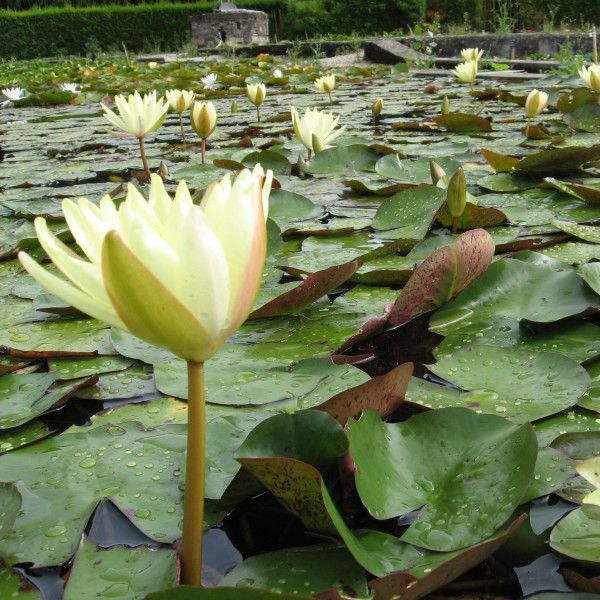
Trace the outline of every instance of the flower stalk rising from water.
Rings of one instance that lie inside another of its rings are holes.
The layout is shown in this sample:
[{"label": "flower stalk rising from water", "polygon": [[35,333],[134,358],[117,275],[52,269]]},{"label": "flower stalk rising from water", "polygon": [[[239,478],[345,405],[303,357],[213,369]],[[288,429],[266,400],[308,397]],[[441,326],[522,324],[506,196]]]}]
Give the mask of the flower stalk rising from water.
[{"label": "flower stalk rising from water", "polygon": [[193,107],[191,113],[191,125],[202,141],[202,163],[206,164],[206,140],[212,133],[215,129],[217,124],[217,117],[216,110],[212,102],[196,102]]},{"label": "flower stalk rising from water", "polygon": [[193,91],[175,89],[171,90],[167,90],[165,94],[166,98],[169,103],[170,107],[178,113],[180,125],[183,140],[185,144],[185,130],[184,130],[182,114],[186,110],[191,106],[194,100],[195,94]]},{"label": "flower stalk rising from water", "polygon": [[105,129],[113,135],[125,137],[134,136],[138,138],[144,168],[149,179],[151,178],[151,172],[146,157],[143,138],[158,129],[164,122],[169,106],[162,98],[156,100],[156,90],[141,97],[137,91],[127,97],[118,94],[114,99],[119,113],[118,115],[105,104],[101,104],[105,116],[111,124],[124,131],[123,133]]},{"label": "flower stalk rising from water", "polygon": [[153,173],[148,201],[132,185],[118,210],[109,196],[104,196],[98,205],[81,198],[77,203],[67,199],[63,203],[63,211],[74,238],[88,260],[77,255],[51,232],[43,218],[36,218],[35,225],[40,243],[67,281],[46,270],[27,254],[21,251],[18,258],[29,273],[56,296],[89,315],[167,350],[188,362],[188,442],[182,548],[182,583],[201,586],[205,461],[204,364],[245,320],[255,300],[264,267],[267,239],[265,222],[272,176],[257,165],[252,172],[243,170],[232,185],[229,175],[209,186],[200,206],[195,205],[184,182],[179,183],[174,199],[169,197],[159,176]]},{"label": "flower stalk rising from water", "polygon": [[529,132],[531,120],[538,115],[541,114],[547,105],[549,97],[547,93],[534,89],[528,95],[525,105],[525,109],[527,116],[527,123],[524,136],[529,137]]},{"label": "flower stalk rising from water", "polygon": [[266,87],[264,83],[257,84],[246,84],[246,93],[251,103],[255,105],[257,113],[257,119],[259,123],[261,119],[260,116],[260,111],[259,107],[263,102],[266,96]]}]

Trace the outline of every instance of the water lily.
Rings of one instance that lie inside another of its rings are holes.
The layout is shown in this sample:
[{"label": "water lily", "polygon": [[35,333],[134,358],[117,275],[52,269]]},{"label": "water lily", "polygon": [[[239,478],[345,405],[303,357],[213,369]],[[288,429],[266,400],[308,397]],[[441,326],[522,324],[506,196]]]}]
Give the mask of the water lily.
[{"label": "water lily", "polygon": [[257,84],[246,84],[246,92],[247,96],[251,102],[255,105],[257,112],[257,119],[260,123],[260,112],[259,108],[266,96],[266,87],[264,83]]},{"label": "water lily", "polygon": [[217,83],[216,85],[217,78],[217,74],[211,73],[201,78],[201,80],[203,84],[203,88],[207,90],[213,90],[217,89]]},{"label": "water lily", "polygon": [[178,113],[183,140],[185,141],[185,131],[183,125],[182,113],[190,107],[194,101],[195,93],[192,91],[174,89],[165,91],[165,95],[170,107]]},{"label": "water lily", "polygon": [[543,111],[547,105],[549,97],[547,93],[534,89],[528,95],[525,105],[525,109],[528,119],[525,134],[528,138],[529,134],[530,123],[532,119]]},{"label": "water lily", "polygon": [[325,146],[342,134],[346,127],[345,125],[336,131],[334,130],[339,120],[339,115],[335,118],[331,112],[320,112],[315,107],[314,109],[308,108],[302,118],[296,108],[292,106],[291,113],[295,133],[298,139],[309,151],[308,158],[310,159],[314,144],[315,139],[319,140],[320,145]]},{"label": "water lily", "polygon": [[456,233],[458,221],[458,219],[463,213],[466,206],[467,196],[467,190],[466,181],[463,169],[459,168],[452,176],[448,183],[447,190],[446,207],[450,216],[452,217],[452,233]]},{"label": "water lily", "polygon": [[143,141],[144,136],[157,130],[164,122],[169,106],[162,98],[156,100],[156,90],[141,97],[137,91],[127,97],[118,94],[114,99],[119,112],[119,116],[105,104],[101,103],[104,115],[111,123],[126,133],[121,133],[106,129],[111,134],[117,136],[134,136],[138,138],[145,171],[150,179],[150,170],[146,158]]},{"label": "water lily", "polygon": [[450,105],[448,97],[445,94],[442,101],[441,109],[441,113],[444,114],[449,114],[450,112]]},{"label": "water lily", "polygon": [[473,88],[473,84],[476,78],[477,74],[477,62],[473,61],[466,61],[468,62],[461,63],[454,68],[453,72],[457,80],[463,83],[469,83],[472,90]]},{"label": "water lily", "polygon": [[596,92],[600,93],[600,66],[595,64],[588,67],[584,66],[578,71],[579,75],[586,85]]},{"label": "water lily", "polygon": [[319,78],[315,81],[315,85],[316,89],[320,91],[327,92],[329,96],[329,101],[331,105],[332,99],[331,93],[336,87],[336,79],[335,74],[328,74],[330,75],[323,76]]},{"label": "water lily", "polygon": [[67,91],[76,94],[80,93],[80,89],[76,83],[71,83],[65,82],[67,83],[61,83],[59,88],[63,91]]},{"label": "water lily", "polygon": [[381,98],[377,98],[374,102],[372,106],[373,121],[375,122],[380,115],[383,109],[384,105],[384,100]]},{"label": "water lily", "polygon": [[154,61],[151,61],[147,63],[148,68],[149,68],[152,70],[157,70],[160,68],[160,64],[159,63]]},{"label": "water lily", "polygon": [[193,128],[201,139],[202,141],[202,162],[205,163],[206,161],[205,155],[206,151],[206,140],[212,133],[216,127],[217,123],[217,117],[216,110],[212,102],[196,102],[193,107],[191,113],[191,123]]},{"label": "water lily", "polygon": [[188,362],[188,442],[182,549],[182,582],[200,586],[203,523],[205,454],[205,426],[203,364],[245,320],[254,302],[261,281],[265,258],[267,239],[265,222],[272,176],[257,165],[252,172],[243,170],[232,185],[229,175],[209,186],[200,206],[195,205],[184,182],[179,183],[174,199],[169,198],[159,175],[152,175],[148,201],[130,184],[126,198],[117,209],[110,196],[102,197],[99,206],[85,199],[63,201],[63,211],[74,238],[89,261],[77,255],[51,232],[43,218],[36,218],[35,226],[41,245],[67,281],[49,272],[23,251],[19,255],[20,262],[30,274],[56,296],[91,316],[173,353]]},{"label": "water lily", "polygon": [[466,48],[461,50],[461,56],[465,62],[473,61],[477,63],[481,58],[484,52],[482,49],[474,48]]},{"label": "water lily", "polygon": [[279,78],[283,77],[283,74],[281,70],[277,68],[273,70],[273,77],[275,78]]},{"label": "water lily", "polygon": [[1,106],[5,106],[13,102],[21,99],[25,97],[26,93],[25,89],[18,87],[11,88],[5,88],[0,91],[7,99],[0,103]]}]

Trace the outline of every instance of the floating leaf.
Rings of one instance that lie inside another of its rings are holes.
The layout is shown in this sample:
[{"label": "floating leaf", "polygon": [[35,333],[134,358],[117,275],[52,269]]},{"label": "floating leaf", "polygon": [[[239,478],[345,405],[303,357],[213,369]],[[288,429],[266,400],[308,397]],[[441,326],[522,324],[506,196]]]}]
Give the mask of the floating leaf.
[{"label": "floating leaf", "polygon": [[565,147],[551,150],[547,150],[534,154],[528,156],[523,159],[514,167],[514,171],[519,173],[541,175],[550,175],[567,173],[577,171],[583,164],[600,159],[600,143],[589,147]]},{"label": "floating leaf", "polygon": [[305,594],[313,595],[319,592],[334,588],[354,598],[367,595],[366,581],[364,569],[356,562],[346,547],[332,544],[319,544],[305,547],[286,549],[250,557],[231,571],[220,581],[219,586],[229,586],[236,587],[252,585],[253,587],[288,593],[296,593],[301,590]]},{"label": "floating leaf", "polygon": [[[500,417],[478,414],[462,408],[450,408],[423,413],[401,423],[388,424],[382,422],[374,411],[366,411],[360,421],[350,421],[348,431],[351,453],[357,469],[356,485],[363,502],[375,518],[384,519],[396,517],[424,505],[418,516],[401,538],[406,542],[434,550],[451,551],[476,543],[492,534],[508,519],[527,487],[533,472],[537,455],[537,444],[533,430],[529,424],[517,426]],[[411,461],[400,460],[410,455]],[[514,468],[515,464],[521,465],[519,471]]]},{"label": "floating leaf", "polygon": [[456,295],[488,268],[493,258],[495,246],[492,237],[482,228],[463,233],[451,244],[437,250],[419,266],[402,291],[392,308],[389,319],[389,327],[400,326],[418,314],[439,307]]},{"label": "floating leaf", "polygon": [[550,546],[555,550],[577,560],[600,562],[600,507],[592,505],[586,505],[571,512],[560,520],[553,530],[550,537]]},{"label": "floating leaf", "polygon": [[432,117],[432,121],[449,131],[456,132],[471,132],[492,131],[492,126],[489,120],[477,115],[466,113],[455,112]]},{"label": "floating leaf", "polygon": [[519,159],[501,154],[488,149],[481,148],[481,152],[488,163],[497,173],[504,172],[509,172],[519,163]]},{"label": "floating leaf", "polygon": [[[557,272],[550,267],[527,263],[519,260],[505,259],[494,263],[478,278],[454,299],[438,310],[432,317],[430,323],[431,330],[446,335],[456,331],[463,327],[496,315],[510,316],[518,320],[524,319],[541,323],[554,321],[582,313],[591,307],[600,307],[600,302],[581,277],[569,271]],[[519,298],[519,302],[515,303],[515,298]]]},{"label": "floating leaf", "polygon": [[380,157],[377,151],[366,145],[358,144],[352,144],[347,146],[341,146],[330,148],[316,154],[312,158],[303,169],[306,173],[315,174],[340,173],[344,173],[345,175],[356,174],[366,171],[373,170],[375,164]]},{"label": "floating leaf", "polygon": [[101,549],[84,536],[75,558],[64,593],[63,600],[79,600],[87,596],[108,597],[117,597],[123,600],[137,600],[152,591],[157,591],[176,584],[176,551],[162,548],[152,548],[141,546],[134,548],[117,547],[108,549]]}]

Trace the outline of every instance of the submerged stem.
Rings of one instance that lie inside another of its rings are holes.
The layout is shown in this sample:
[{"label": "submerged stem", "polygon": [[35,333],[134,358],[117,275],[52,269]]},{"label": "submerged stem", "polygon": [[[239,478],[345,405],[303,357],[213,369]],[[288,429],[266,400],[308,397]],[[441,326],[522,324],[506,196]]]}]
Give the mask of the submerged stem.
[{"label": "submerged stem", "polygon": [[143,138],[138,138],[139,142],[142,160],[144,168],[144,169],[149,180],[151,179],[151,173],[147,160],[145,152]]},{"label": "submerged stem", "polygon": [[185,585],[201,586],[202,580],[202,544],[204,525],[205,448],[206,444],[206,431],[204,381],[204,363],[188,361],[188,425],[187,458],[184,501],[183,534],[182,538],[181,559],[182,570],[181,583]]}]

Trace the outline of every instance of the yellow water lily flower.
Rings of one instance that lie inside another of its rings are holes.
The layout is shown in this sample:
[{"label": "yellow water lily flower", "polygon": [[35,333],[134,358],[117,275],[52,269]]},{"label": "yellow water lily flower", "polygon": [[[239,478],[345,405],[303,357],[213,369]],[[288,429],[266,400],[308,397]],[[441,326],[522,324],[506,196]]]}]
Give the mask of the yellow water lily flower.
[{"label": "yellow water lily flower", "polygon": [[178,113],[183,140],[185,141],[185,132],[183,122],[182,113],[190,107],[194,101],[195,93],[190,90],[184,90],[174,89],[165,91],[166,98],[169,103],[170,107]]},{"label": "yellow water lily flower", "polygon": [[373,118],[376,119],[381,113],[383,109],[384,105],[384,100],[381,98],[377,98],[374,102],[372,106],[372,110]]},{"label": "yellow water lily flower", "polygon": [[257,112],[257,119],[260,123],[260,111],[259,107],[263,102],[266,96],[266,87],[264,83],[260,83],[256,84],[246,84],[246,92],[247,96],[251,102],[255,105]]},{"label": "yellow water lily flower", "polygon": [[346,127],[345,125],[336,131],[334,130],[339,120],[339,115],[335,118],[331,112],[320,112],[316,109],[307,108],[305,114],[302,118],[295,107],[291,107],[291,115],[295,133],[300,142],[309,150],[309,159],[313,148],[313,144],[315,136],[319,140],[321,145],[325,146],[342,134]]},{"label": "yellow water lily flower", "polygon": [[130,184],[126,199],[117,209],[110,196],[103,196],[99,206],[83,198],[76,203],[69,199],[63,201],[63,211],[68,225],[76,241],[89,260],[77,255],[51,232],[43,218],[37,218],[34,223],[40,243],[67,281],[46,270],[27,254],[21,251],[19,258],[26,270],[52,293],[83,312],[167,350],[188,361],[203,362],[212,356],[223,343],[245,320],[252,306],[260,284],[266,252],[266,231],[265,222],[272,176],[257,165],[253,171],[243,170],[232,185],[229,175],[209,186],[200,206],[194,205],[184,181],[179,184],[174,199],[169,197],[159,176],[153,173],[148,201]]},{"label": "yellow water lily flower", "polygon": [[191,117],[191,123],[193,128],[201,139],[202,141],[202,162],[205,164],[206,140],[212,133],[215,129],[217,124],[217,114],[213,102],[197,102],[192,106]]},{"label": "yellow water lily flower", "polygon": [[595,91],[600,93],[600,66],[595,64],[588,67],[584,66],[578,71],[579,75],[586,85]]},{"label": "yellow water lily flower", "polygon": [[166,98],[171,108],[177,112],[181,113],[190,108],[194,100],[195,94],[193,90],[186,90],[172,89],[165,92]]},{"label": "yellow water lily flower", "polygon": [[453,72],[457,80],[463,83],[469,83],[472,88],[477,75],[477,62],[473,61],[466,61],[468,62],[461,63],[454,68]]},{"label": "yellow water lily flower", "polygon": [[328,74],[330,75],[323,76],[314,81],[317,90],[322,91],[328,93],[329,97],[330,105],[332,102],[331,92],[336,88],[336,78],[335,74]]},{"label": "yellow water lily flower", "polygon": [[462,49],[460,54],[464,61],[471,61],[478,62],[482,56],[484,51],[477,48],[466,48]]},{"label": "yellow water lily flower", "polygon": [[107,129],[109,133],[118,136],[134,136],[140,139],[157,130],[164,122],[169,106],[162,98],[156,100],[156,90],[142,96],[136,91],[127,97],[118,94],[114,99],[119,113],[119,116],[105,104],[101,104],[105,117],[115,126],[126,133],[115,132]]},{"label": "yellow water lily flower", "polygon": [[533,118],[541,113],[547,105],[549,97],[547,93],[534,89],[529,93],[525,103],[525,107],[526,113],[529,118]]}]

